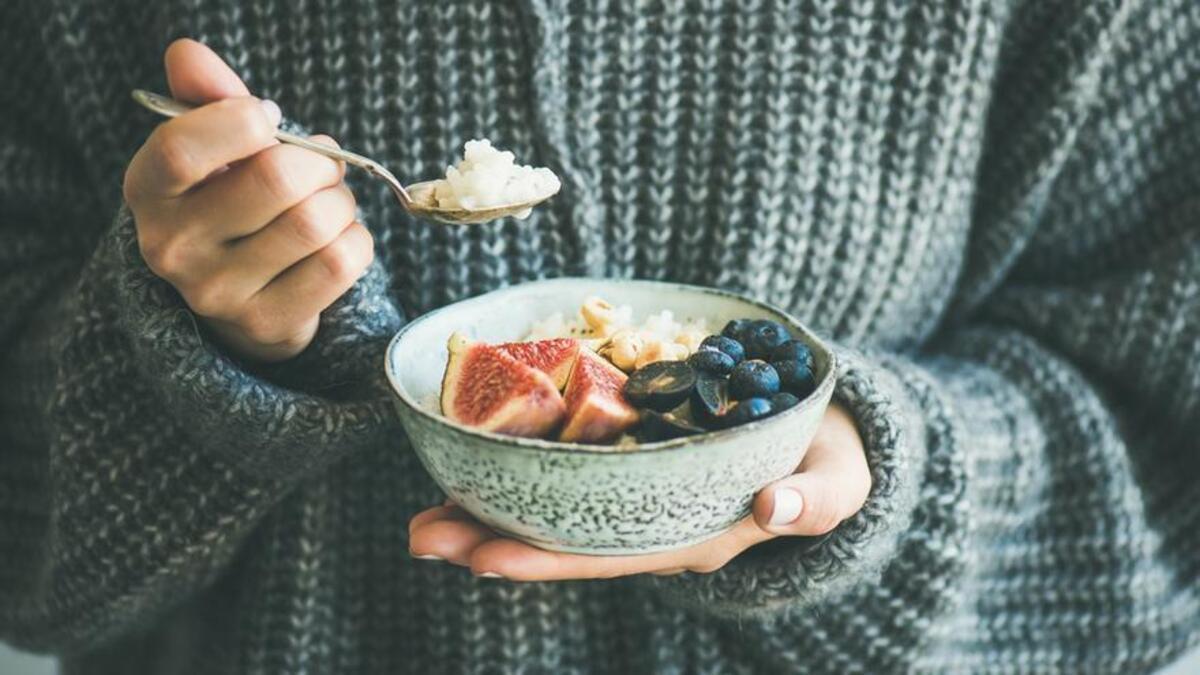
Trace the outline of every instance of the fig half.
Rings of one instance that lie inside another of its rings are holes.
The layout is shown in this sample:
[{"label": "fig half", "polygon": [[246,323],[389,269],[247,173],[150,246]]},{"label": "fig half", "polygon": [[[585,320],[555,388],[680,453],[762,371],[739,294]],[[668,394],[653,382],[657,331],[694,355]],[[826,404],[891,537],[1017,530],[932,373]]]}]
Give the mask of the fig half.
[{"label": "fig half", "polygon": [[441,405],[443,414],[455,422],[482,430],[522,437],[544,437],[559,425],[566,413],[566,405],[557,385],[549,375],[510,356],[495,346],[472,342],[457,334],[448,341],[449,357],[442,384]]},{"label": "fig half", "polygon": [[638,422],[638,413],[622,396],[621,390],[626,380],[626,375],[602,357],[588,349],[580,350],[567,382],[565,396],[567,411],[567,420],[560,434],[560,441],[599,444],[611,441]]}]

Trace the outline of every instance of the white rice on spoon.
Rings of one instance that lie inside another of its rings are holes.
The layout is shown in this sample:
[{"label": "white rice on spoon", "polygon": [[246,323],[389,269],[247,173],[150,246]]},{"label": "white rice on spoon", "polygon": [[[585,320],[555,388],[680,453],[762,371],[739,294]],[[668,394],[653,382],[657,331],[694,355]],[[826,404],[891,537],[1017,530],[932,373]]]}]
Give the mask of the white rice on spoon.
[{"label": "white rice on spoon", "polygon": [[[435,186],[433,196],[438,208],[478,210],[543,199],[558,192],[561,184],[557,176],[549,169],[516,164],[514,153],[495,149],[487,138],[468,141],[464,147],[464,157],[458,164],[447,168],[446,177]],[[513,215],[520,220],[530,215],[531,208]]]}]

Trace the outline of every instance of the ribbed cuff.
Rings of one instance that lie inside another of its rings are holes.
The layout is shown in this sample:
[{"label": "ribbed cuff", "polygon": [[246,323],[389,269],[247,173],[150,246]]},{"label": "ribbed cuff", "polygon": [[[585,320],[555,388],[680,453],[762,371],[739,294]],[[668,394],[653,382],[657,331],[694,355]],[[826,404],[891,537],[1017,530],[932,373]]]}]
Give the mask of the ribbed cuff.
[{"label": "ribbed cuff", "polygon": [[922,418],[900,382],[887,368],[856,351],[836,348],[840,365],[834,399],[853,416],[863,441],[874,484],[863,509],[822,539],[781,538],[746,552],[715,573],[645,578],[670,601],[701,612],[727,618],[764,618],[825,601],[856,585],[874,583],[888,560],[895,554],[900,534],[908,528],[918,495],[918,482],[925,455]]},{"label": "ribbed cuff", "polygon": [[83,279],[97,304],[113,303],[119,325],[136,357],[141,376],[150,380],[172,416],[186,422],[194,442],[221,455],[222,459],[258,476],[275,480],[288,478],[327,463],[358,448],[373,446],[400,432],[386,393],[372,383],[369,373],[379,369],[387,339],[400,325],[400,315],[383,292],[386,281],[381,269],[374,270],[326,314],[317,341],[300,357],[268,369],[250,370],[206,338],[197,321],[175,290],[148,270],[138,250],[133,220],[127,208],[123,208]]}]

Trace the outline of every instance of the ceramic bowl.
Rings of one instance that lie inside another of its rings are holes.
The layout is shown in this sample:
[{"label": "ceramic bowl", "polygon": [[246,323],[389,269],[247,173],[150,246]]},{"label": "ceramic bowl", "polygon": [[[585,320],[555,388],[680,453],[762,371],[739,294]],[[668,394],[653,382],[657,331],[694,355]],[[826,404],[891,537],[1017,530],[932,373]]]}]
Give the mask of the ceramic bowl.
[{"label": "ceramic bowl", "polygon": [[[419,459],[446,494],[490,528],[546,549],[591,554],[640,554],[685,547],[722,533],[748,514],[755,492],[793,471],[800,462],[828,404],[834,387],[835,357],[826,345],[782,310],[736,295],[708,288],[649,281],[581,279],[558,279],[522,284],[449,305],[407,324],[389,344],[385,366],[402,424]],[[716,332],[731,318],[769,318],[780,322],[810,346],[815,360],[816,390],[799,405],[775,416],[730,429],[624,449],[503,436],[458,425],[441,416],[438,399],[447,356],[447,337],[457,330],[478,341],[497,342],[520,340],[534,323],[556,312],[573,317],[584,300],[593,295],[633,308],[636,321],[667,308],[680,320],[703,317]]]}]

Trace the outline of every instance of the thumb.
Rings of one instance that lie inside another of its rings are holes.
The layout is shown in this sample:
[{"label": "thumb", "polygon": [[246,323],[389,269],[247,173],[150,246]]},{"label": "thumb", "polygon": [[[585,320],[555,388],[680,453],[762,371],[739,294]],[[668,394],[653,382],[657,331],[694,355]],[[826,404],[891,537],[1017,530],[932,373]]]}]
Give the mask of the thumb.
[{"label": "thumb", "polygon": [[250,92],[239,76],[210,48],[197,41],[187,38],[181,38],[171,43],[165,52],[164,63],[168,82],[172,96],[183,101],[199,104],[226,98],[250,96]]},{"label": "thumb", "polygon": [[869,494],[872,482],[861,440],[849,416],[839,408],[831,406],[797,473],[788,476],[763,489],[756,497],[753,509],[755,522],[764,530],[777,535],[793,535],[812,536],[826,534],[861,509]]},{"label": "thumb", "polygon": [[838,496],[828,483],[828,478],[810,473],[792,475],[779,481],[760,492],[754,504],[754,517],[760,528],[772,534],[810,536],[823,535],[833,530],[849,513],[844,513]]}]

